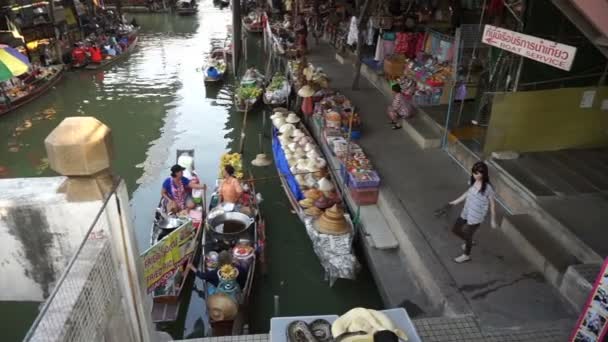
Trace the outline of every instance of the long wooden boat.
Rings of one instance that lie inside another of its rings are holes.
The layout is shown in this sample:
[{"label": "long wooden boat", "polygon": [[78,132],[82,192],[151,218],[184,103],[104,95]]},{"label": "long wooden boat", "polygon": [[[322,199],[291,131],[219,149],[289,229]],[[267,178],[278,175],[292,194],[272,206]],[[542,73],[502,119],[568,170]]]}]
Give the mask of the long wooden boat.
[{"label": "long wooden boat", "polygon": [[65,67],[62,65],[58,66],[53,66],[48,68],[54,68],[55,72],[48,79],[39,81],[36,83],[35,87],[26,94],[22,96],[15,98],[11,99],[10,103],[4,105],[0,105],[0,116],[8,113],[21,107],[34,100],[40,96],[45,93],[60,81],[64,77]]},{"label": "long wooden boat", "polygon": [[196,14],[198,11],[198,5],[196,4],[196,0],[179,0],[176,4],[176,13],[181,16],[192,15]]},{"label": "long wooden boat", "polygon": [[237,112],[243,112],[250,111],[256,106],[260,99],[261,99],[262,95],[260,94],[259,96],[253,99],[248,99],[244,101],[241,101],[237,95],[235,95],[235,108]]},{"label": "long wooden boat", "polygon": [[[311,240],[315,252],[325,271],[326,276],[331,286],[338,278],[355,279],[359,265],[352,249],[355,231],[353,222],[348,214],[344,215],[349,232],[341,235],[327,235],[316,230],[314,221],[319,215],[310,215],[300,203],[304,199],[303,186],[299,184],[290,168],[279,139],[279,133],[277,129],[272,127],[272,140],[273,156],[281,184],[295,213],[304,224],[308,235]],[[302,122],[295,126],[314,142],[314,139]],[[339,205],[344,205],[344,201],[337,190],[333,202]],[[338,189],[334,180],[327,172],[323,172],[325,178],[330,181],[334,189]],[[321,149],[317,146],[320,156],[324,155]],[[342,246],[339,252],[337,246]]]},{"label": "long wooden boat", "polygon": [[[266,88],[263,97],[263,103],[271,107],[286,107],[287,101],[290,91],[290,86],[289,82],[286,77],[281,83],[281,88],[273,90],[269,89],[275,81],[276,75],[275,75],[268,86]],[[274,91],[283,91],[283,93],[278,96],[273,96]]]},{"label": "long wooden boat", "polygon": [[[212,195],[209,212],[203,231],[203,255],[197,268],[204,275],[203,286],[203,293],[207,308],[204,318],[211,327],[210,336],[226,336],[247,334],[249,303],[256,270],[264,263],[265,223],[259,206],[260,196],[255,191],[255,186],[252,176],[247,180],[241,181],[244,191],[239,203],[219,203],[219,195],[217,191]],[[238,275],[235,280],[222,278],[220,270],[236,269]],[[232,255],[232,265],[227,267],[217,264],[217,255],[221,260],[223,255]]]},{"label": "long wooden boat", "polygon": [[[201,209],[201,220],[191,220],[196,233],[193,242],[193,254],[181,263],[181,269],[165,280],[165,286],[158,287],[152,294],[153,303],[151,316],[154,323],[163,323],[177,321],[179,311],[184,297],[184,289],[189,288],[188,284],[193,280],[193,273],[186,265],[196,262],[200,257],[201,249],[202,225],[205,214],[204,198]],[[153,246],[170,234],[176,228],[165,229],[161,227],[164,219],[162,212],[163,212],[162,198],[155,213],[154,224],[152,225],[150,246]],[[181,156],[185,156],[194,159],[194,150],[177,150],[177,155],[176,162]],[[191,166],[194,167],[194,162]]]},{"label": "long wooden boat", "polygon": [[204,82],[209,83],[222,82],[227,72],[228,65],[225,48],[219,48],[213,50],[210,55],[205,67],[203,68],[204,76]]},{"label": "long wooden boat", "polygon": [[[254,88],[259,90],[259,95],[254,98],[249,98],[245,100],[241,100],[239,96],[239,89],[235,92],[234,99],[235,107],[237,112],[244,112],[253,108],[261,99],[263,95],[264,91],[263,79],[258,79],[256,75],[256,78],[245,79],[244,77],[241,81],[239,88]],[[258,70],[257,74],[261,75]]]},{"label": "long wooden boat", "polygon": [[137,46],[138,38],[136,35],[135,38],[131,42],[129,46],[119,55],[109,58],[104,59],[99,63],[92,63],[87,64],[84,68],[88,70],[98,70],[104,68],[117,62],[126,59]]}]

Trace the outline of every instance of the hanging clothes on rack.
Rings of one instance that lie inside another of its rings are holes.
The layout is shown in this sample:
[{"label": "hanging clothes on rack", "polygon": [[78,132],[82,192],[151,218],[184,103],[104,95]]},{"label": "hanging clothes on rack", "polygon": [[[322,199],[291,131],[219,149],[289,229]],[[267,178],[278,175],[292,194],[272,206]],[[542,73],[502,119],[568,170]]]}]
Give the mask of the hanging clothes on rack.
[{"label": "hanging clothes on rack", "polygon": [[374,27],[371,19],[369,19],[367,24],[367,28],[365,36],[366,44],[369,46],[373,46],[376,32],[375,33],[376,29]]},{"label": "hanging clothes on rack", "polygon": [[376,49],[375,53],[374,60],[379,62],[383,62],[385,58],[384,45],[383,38],[382,40],[382,35],[380,34],[377,39]]},{"label": "hanging clothes on rack", "polygon": [[357,17],[353,16],[350,21],[349,28],[347,36],[347,44],[352,46],[353,45],[357,44],[358,40],[358,36]]}]

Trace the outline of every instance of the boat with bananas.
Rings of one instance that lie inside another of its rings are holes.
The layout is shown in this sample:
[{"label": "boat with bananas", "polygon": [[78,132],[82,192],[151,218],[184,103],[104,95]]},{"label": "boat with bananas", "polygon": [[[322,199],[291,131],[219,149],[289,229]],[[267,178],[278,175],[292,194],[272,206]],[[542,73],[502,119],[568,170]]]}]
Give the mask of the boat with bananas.
[{"label": "boat with bananas", "polygon": [[236,110],[239,112],[244,112],[252,109],[258,102],[261,98],[264,91],[264,76],[256,69],[249,69],[245,74],[241,80],[238,88],[236,89],[234,97]]},{"label": "boat with bananas", "polygon": [[[184,297],[184,290],[192,280],[192,272],[187,266],[199,259],[201,248],[202,225],[205,214],[205,195],[200,191],[192,191],[192,198],[187,201],[187,208],[181,212],[175,213],[168,212],[166,203],[161,199],[155,213],[151,233],[150,248],[142,254],[147,291],[151,294],[153,303],[151,316],[154,323],[161,323],[172,322],[176,320]],[[194,150],[177,150],[177,163],[184,168],[184,177],[189,178],[191,182],[199,180],[194,167]]]},{"label": "boat with bananas", "polygon": [[275,112],[271,117],[273,123],[272,134],[272,146],[275,163],[284,190],[295,212],[304,224],[308,235],[311,240],[313,248],[325,271],[325,277],[332,286],[338,278],[355,279],[359,268],[359,264],[352,247],[355,234],[354,226],[350,217],[343,209],[343,199],[328,169],[328,163],[321,150],[305,126],[293,112]]},{"label": "boat with bananas", "polygon": [[253,177],[245,180],[240,153],[222,155],[221,170],[227,165],[233,166],[235,170],[234,175],[242,187],[242,194],[236,203],[223,202],[221,196],[221,183],[211,197],[209,211],[203,230],[202,245],[202,257],[196,269],[198,277],[203,279],[203,288],[196,291],[204,298],[207,307],[204,318],[206,325],[211,327],[211,331],[207,332],[207,336],[222,336],[239,335],[248,333],[248,306],[256,270],[264,263],[265,224],[259,205],[262,199],[256,192]]}]

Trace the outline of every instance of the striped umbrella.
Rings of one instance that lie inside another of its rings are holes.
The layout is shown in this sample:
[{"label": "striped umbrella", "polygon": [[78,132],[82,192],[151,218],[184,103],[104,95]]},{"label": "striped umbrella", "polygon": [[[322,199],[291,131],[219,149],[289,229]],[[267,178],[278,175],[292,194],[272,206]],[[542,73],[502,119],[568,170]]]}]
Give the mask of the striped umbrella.
[{"label": "striped umbrella", "polygon": [[0,81],[5,81],[13,77],[18,76],[22,74],[27,72],[31,66],[29,61],[27,57],[19,52],[13,48],[9,46],[0,44]]}]

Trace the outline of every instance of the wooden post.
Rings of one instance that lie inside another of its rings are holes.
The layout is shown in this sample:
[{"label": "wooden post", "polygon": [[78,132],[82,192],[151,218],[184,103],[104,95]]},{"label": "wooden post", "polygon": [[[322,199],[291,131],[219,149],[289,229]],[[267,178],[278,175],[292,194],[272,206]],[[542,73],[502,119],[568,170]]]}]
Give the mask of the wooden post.
[{"label": "wooden post", "polygon": [[235,77],[238,73],[238,67],[240,60],[240,54],[242,50],[242,33],[241,24],[242,26],[241,17],[241,4],[240,0],[233,0],[232,3],[232,10],[233,32],[232,37],[233,55],[232,60]]},{"label": "wooden post", "polygon": [[363,6],[359,12],[359,17],[357,22],[358,30],[358,38],[356,50],[356,58],[355,75],[352,86],[353,91],[359,89],[359,82],[361,71],[362,60],[361,59],[361,49],[363,42],[363,31],[365,22],[364,18],[368,9],[370,0],[365,0]]},{"label": "wooden post", "polygon": [[242,154],[243,154],[244,149],[245,137],[245,132],[247,117],[249,109],[249,105],[250,104],[246,103],[245,111],[243,119],[242,127],[241,131],[240,144],[239,153]]}]

